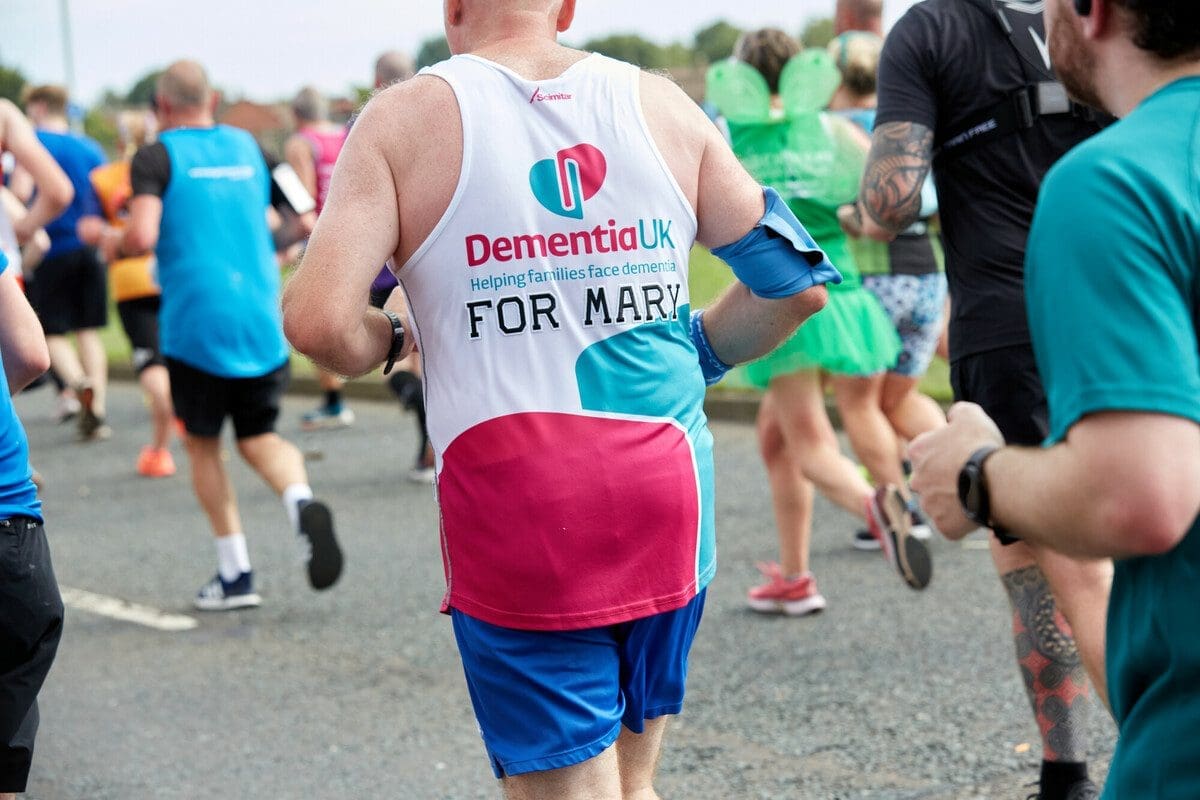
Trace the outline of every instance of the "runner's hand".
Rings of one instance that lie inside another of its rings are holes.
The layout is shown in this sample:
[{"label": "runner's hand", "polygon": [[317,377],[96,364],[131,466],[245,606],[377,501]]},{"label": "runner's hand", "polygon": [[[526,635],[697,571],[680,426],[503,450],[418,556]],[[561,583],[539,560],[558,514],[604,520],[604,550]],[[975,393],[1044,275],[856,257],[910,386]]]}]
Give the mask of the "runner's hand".
[{"label": "runner's hand", "polygon": [[973,452],[986,445],[1004,446],[1004,439],[996,425],[977,404],[958,403],[951,408],[947,416],[948,424],[943,428],[921,435],[910,443],[908,453],[913,466],[911,488],[920,495],[921,504],[939,530],[948,538],[954,540],[960,539],[979,526],[965,516],[958,495],[958,474]]}]

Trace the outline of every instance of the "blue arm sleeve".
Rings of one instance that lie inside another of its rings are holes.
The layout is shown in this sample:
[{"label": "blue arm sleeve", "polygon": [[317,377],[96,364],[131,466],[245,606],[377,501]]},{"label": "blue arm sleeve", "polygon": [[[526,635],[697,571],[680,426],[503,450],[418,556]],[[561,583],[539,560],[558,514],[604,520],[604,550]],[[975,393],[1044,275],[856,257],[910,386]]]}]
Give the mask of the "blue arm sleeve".
[{"label": "blue arm sleeve", "polygon": [[713,250],[713,254],[728,264],[738,279],[757,296],[769,299],[789,297],[819,285],[841,282],[842,277],[777,192],[768,186],[764,191],[765,213],[757,225],[739,240]]}]

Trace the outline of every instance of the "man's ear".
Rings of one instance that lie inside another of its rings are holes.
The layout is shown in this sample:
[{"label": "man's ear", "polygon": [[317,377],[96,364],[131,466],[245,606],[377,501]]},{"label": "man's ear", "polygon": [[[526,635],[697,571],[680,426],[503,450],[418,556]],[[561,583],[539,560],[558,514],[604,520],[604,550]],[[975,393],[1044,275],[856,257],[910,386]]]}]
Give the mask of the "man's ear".
[{"label": "man's ear", "polygon": [[557,23],[557,29],[560,33],[568,30],[574,19],[576,8],[576,0],[563,0],[559,13]]},{"label": "man's ear", "polygon": [[1083,32],[1086,38],[1091,39],[1103,38],[1114,24],[1118,23],[1112,7],[1112,0],[1091,0],[1089,13],[1081,16],[1081,21]]}]

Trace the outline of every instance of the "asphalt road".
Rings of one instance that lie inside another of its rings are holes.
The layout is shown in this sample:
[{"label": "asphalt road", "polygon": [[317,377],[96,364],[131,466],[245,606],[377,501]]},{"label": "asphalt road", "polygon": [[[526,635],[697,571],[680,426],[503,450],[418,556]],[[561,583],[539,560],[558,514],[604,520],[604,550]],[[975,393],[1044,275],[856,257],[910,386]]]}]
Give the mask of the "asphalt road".
[{"label": "asphalt road", "polygon": [[[359,422],[349,430],[305,434],[296,424],[309,399],[288,400],[280,429],[307,453],[312,485],[333,506],[348,561],[341,584],[320,596],[308,590],[282,508],[272,494],[233,456],[233,470],[264,606],[256,610],[205,617],[190,611],[192,593],[215,571],[208,529],[184,475],[154,482],[136,476],[132,467],[146,431],[145,410],[132,386],[116,386],[110,402],[111,441],[75,444],[72,429],[50,421],[51,394],[42,389],[16,400],[30,435],[34,462],[46,477],[45,512],[60,584],[195,619],[195,629],[173,633],[71,607],[58,659],[42,694],[43,723],[28,797],[38,800],[190,800],[213,797],[289,800],[293,798],[499,798],[471,714],[448,620],[436,612],[443,586],[432,490],[403,480],[416,448],[412,421],[390,404],[355,403]],[[669,733],[658,784],[663,798],[937,798],[1023,798],[1034,789],[1041,748],[1013,658],[1007,605],[982,540],[935,544],[935,581],[924,594],[907,590],[877,555],[851,550],[852,519],[823,501],[818,503],[813,565],[830,608],[815,618],[758,617],[743,606],[744,591],[757,577],[754,561],[776,557],[768,494],[750,425],[716,422],[720,568],[693,653],[688,703]],[[1098,705],[1090,720],[1093,757],[1101,774],[1113,747],[1114,727]]]}]

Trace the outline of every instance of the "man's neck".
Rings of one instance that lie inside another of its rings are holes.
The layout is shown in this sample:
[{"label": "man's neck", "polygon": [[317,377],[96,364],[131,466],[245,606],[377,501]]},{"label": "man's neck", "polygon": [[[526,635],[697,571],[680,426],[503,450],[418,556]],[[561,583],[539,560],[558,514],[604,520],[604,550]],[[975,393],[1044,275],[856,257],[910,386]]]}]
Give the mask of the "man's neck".
[{"label": "man's neck", "polygon": [[206,111],[184,111],[173,114],[166,127],[171,128],[207,128],[214,127],[216,123],[211,114]]},{"label": "man's neck", "polygon": [[70,128],[67,120],[64,116],[52,115],[43,118],[37,127],[43,130],[52,132],[63,133],[68,132]]},{"label": "man's neck", "polygon": [[1200,76],[1200,61],[1194,58],[1164,62],[1147,55],[1130,44],[1135,52],[1131,54],[1120,53],[1109,59],[1108,69],[1099,72],[1101,86],[1106,87],[1101,95],[1107,109],[1119,118],[1127,116],[1147,98],[1174,81],[1187,77]]}]

